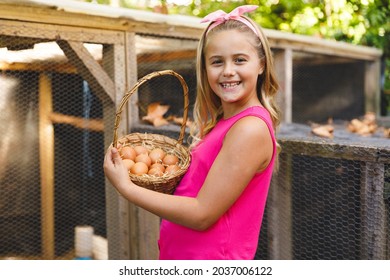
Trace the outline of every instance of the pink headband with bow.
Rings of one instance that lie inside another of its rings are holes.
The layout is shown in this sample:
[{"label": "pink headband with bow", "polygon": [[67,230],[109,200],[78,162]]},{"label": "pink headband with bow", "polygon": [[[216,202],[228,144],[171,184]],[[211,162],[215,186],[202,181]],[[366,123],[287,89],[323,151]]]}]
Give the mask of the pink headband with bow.
[{"label": "pink headband with bow", "polygon": [[208,32],[215,27],[223,23],[228,20],[235,20],[239,21],[243,23],[251,29],[255,34],[259,36],[258,32],[255,28],[249,21],[241,16],[245,13],[250,12],[258,8],[258,6],[256,5],[244,5],[234,9],[234,10],[227,14],[227,13],[221,10],[216,11],[211,13],[205,17],[201,20],[201,23],[208,22],[212,22],[212,23],[209,27],[207,32]]}]

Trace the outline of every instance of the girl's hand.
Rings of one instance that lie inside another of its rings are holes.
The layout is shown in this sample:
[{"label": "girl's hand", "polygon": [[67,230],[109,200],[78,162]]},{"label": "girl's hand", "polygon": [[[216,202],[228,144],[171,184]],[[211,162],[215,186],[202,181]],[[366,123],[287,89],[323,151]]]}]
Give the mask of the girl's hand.
[{"label": "girl's hand", "polygon": [[121,188],[123,188],[131,182],[129,178],[128,171],[123,163],[117,148],[110,146],[107,151],[104,160],[104,166],[103,164],[105,174],[107,178],[116,189],[121,193]]}]

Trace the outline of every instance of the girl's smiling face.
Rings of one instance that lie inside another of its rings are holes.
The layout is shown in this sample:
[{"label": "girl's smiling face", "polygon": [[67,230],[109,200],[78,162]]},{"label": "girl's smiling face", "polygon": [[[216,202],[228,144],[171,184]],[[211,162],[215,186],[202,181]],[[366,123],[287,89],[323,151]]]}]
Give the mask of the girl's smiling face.
[{"label": "girl's smiling face", "polygon": [[235,30],[228,30],[215,33],[216,34],[210,34],[205,49],[205,65],[207,73],[207,77],[211,88],[214,92],[221,100],[223,106],[232,103],[237,103],[242,106],[251,105],[250,103],[257,99],[257,95],[256,88],[258,76],[263,72],[263,68],[260,59],[256,50],[251,42],[254,39],[246,33]]}]

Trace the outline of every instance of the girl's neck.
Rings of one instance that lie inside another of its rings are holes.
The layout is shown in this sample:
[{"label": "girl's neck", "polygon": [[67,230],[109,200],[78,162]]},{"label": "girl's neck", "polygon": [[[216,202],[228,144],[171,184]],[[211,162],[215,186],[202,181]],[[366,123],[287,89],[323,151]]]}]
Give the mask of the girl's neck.
[{"label": "girl's neck", "polygon": [[224,104],[222,105],[223,109],[223,119],[227,119],[251,107],[258,106],[262,107],[262,105],[258,99],[257,101],[249,102],[245,104]]}]

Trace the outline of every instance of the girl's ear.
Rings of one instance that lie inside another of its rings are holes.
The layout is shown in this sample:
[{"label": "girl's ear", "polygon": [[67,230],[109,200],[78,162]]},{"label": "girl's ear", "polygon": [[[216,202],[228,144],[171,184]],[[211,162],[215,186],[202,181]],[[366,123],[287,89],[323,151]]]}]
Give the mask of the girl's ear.
[{"label": "girl's ear", "polygon": [[264,72],[265,66],[265,65],[264,61],[261,61],[260,63],[260,67],[258,73],[258,75],[260,75]]},{"label": "girl's ear", "polygon": [[261,75],[264,71],[264,65],[261,65],[260,69],[259,67],[258,75]]}]

